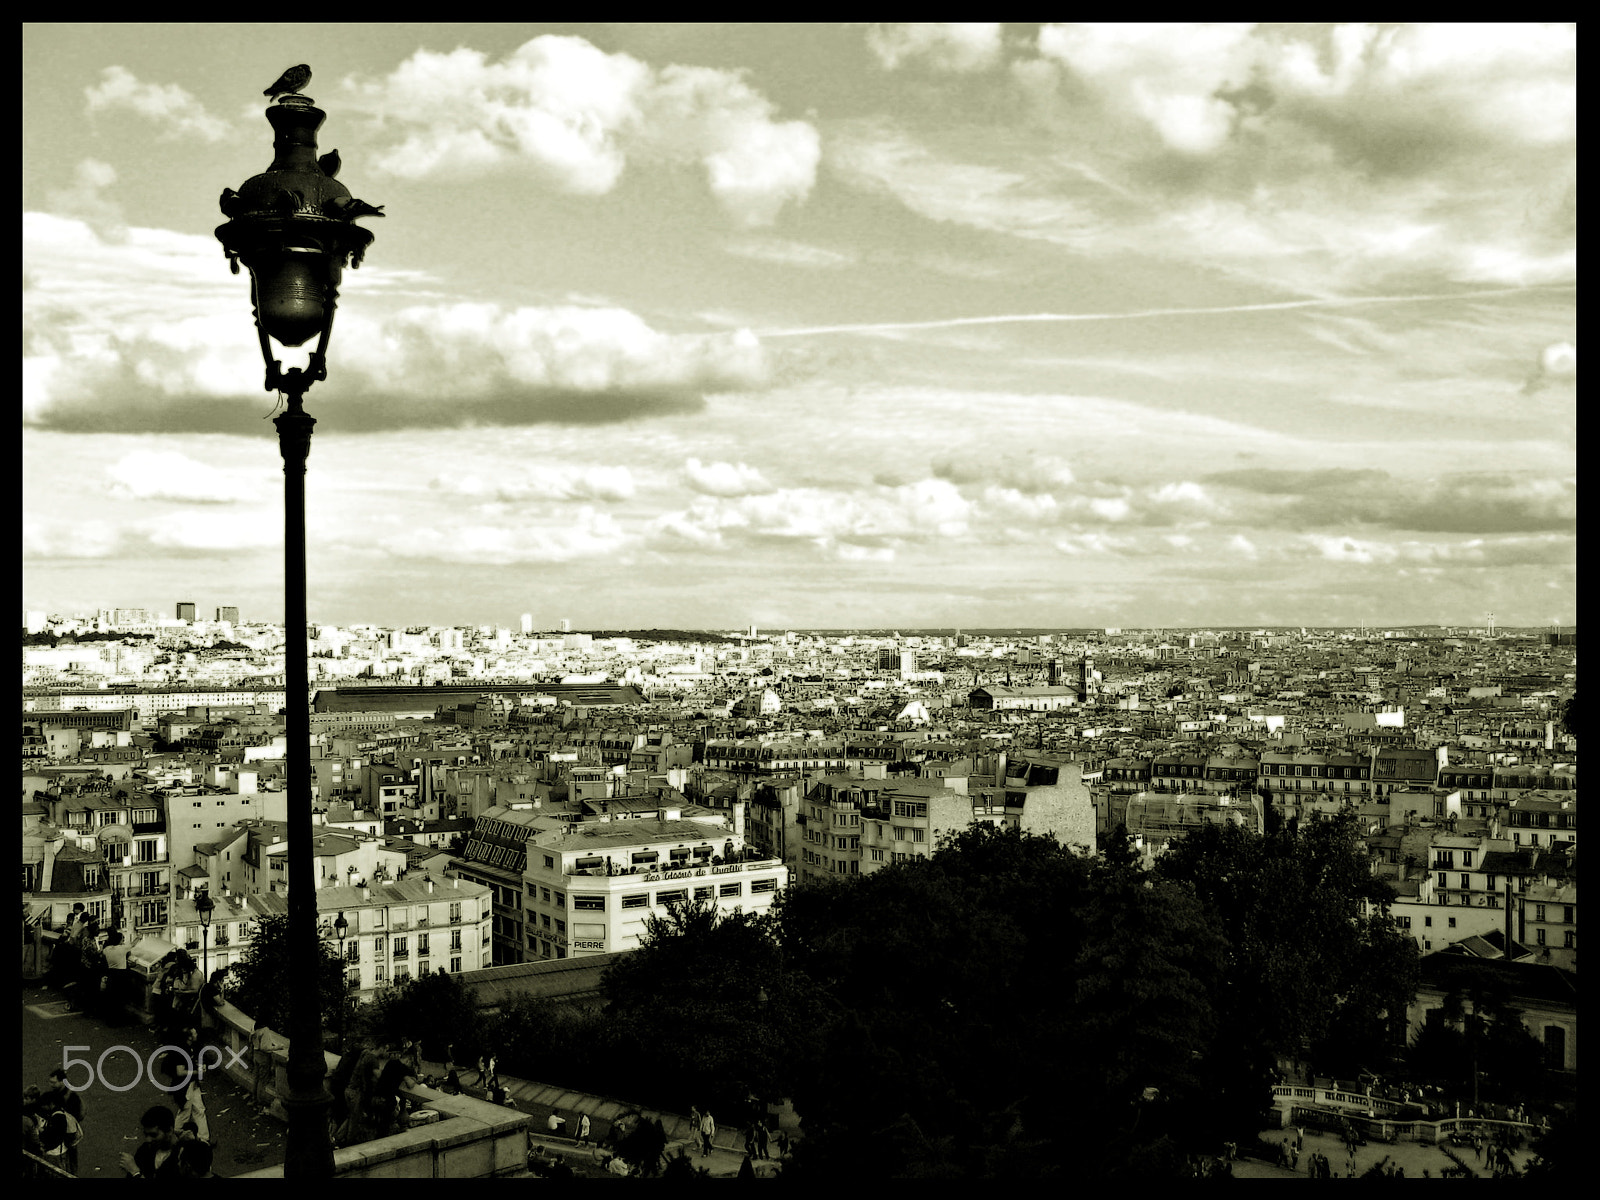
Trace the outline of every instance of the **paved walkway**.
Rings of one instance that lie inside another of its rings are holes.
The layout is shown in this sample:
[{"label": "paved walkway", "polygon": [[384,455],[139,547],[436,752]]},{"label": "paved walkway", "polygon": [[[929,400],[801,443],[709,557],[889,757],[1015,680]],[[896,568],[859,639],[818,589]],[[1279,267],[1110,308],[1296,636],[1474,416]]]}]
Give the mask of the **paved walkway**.
[{"label": "paved walkway", "polygon": [[[1441,1170],[1455,1165],[1440,1147],[1428,1143],[1402,1141],[1394,1144],[1371,1142],[1356,1149],[1354,1170],[1357,1176],[1387,1157],[1390,1164],[1403,1167],[1407,1178],[1422,1178],[1426,1170],[1439,1179]],[[1246,1159],[1234,1163],[1235,1177],[1274,1178],[1309,1178],[1308,1160],[1313,1151],[1319,1151],[1329,1159],[1336,1177],[1345,1177],[1349,1161],[1342,1140],[1335,1134],[1315,1131],[1307,1128],[1296,1171],[1256,1159]],[[1474,1156],[1471,1148],[1452,1148],[1461,1159],[1486,1179],[1490,1173],[1487,1164]],[[1292,1130],[1270,1128],[1259,1131],[1261,1139],[1276,1147],[1286,1135],[1292,1139]],[[1525,1146],[1512,1157],[1519,1170],[1524,1169],[1534,1153]]]},{"label": "paved walkway", "polygon": [[[591,1119],[590,1141],[597,1144],[607,1136],[614,1121],[624,1113],[635,1112],[661,1121],[667,1137],[666,1155],[671,1158],[680,1147],[687,1151],[696,1166],[708,1169],[714,1177],[735,1177],[744,1159],[744,1129],[728,1126],[719,1121],[710,1156],[701,1155],[698,1135],[691,1128],[688,1115],[675,1114],[560,1087],[523,1080],[501,1073],[499,1081],[516,1103],[517,1110],[535,1117],[529,1136],[530,1148],[538,1147],[567,1156],[590,1153],[575,1143],[578,1117],[586,1113]],[[789,1109],[768,1123],[773,1132],[783,1128],[793,1140],[798,1140],[798,1120]],[[486,1089],[478,1086],[476,1066],[458,1072],[468,1082],[462,1092],[480,1099],[487,1099]],[[776,1145],[769,1142],[770,1160],[753,1162],[758,1176],[773,1174],[779,1164]],[[548,1133],[546,1123],[552,1112],[565,1119],[562,1135]],[[445,1073],[443,1063],[423,1060],[423,1072],[441,1079]]]},{"label": "paved walkway", "polygon": [[[160,1041],[151,1029],[134,1020],[113,1028],[98,1018],[70,1011],[57,990],[25,984],[22,995],[22,1084],[46,1085],[49,1071],[63,1066],[63,1056],[104,1065],[81,1096],[85,1106],[84,1137],[79,1149],[79,1178],[125,1178],[118,1162],[119,1154],[132,1151],[142,1140],[140,1117],[148,1108],[161,1104],[176,1112],[167,1095],[148,1078],[147,1066]],[[222,1071],[211,1071],[201,1083],[215,1156],[215,1172],[224,1177],[244,1173],[285,1159],[285,1127],[256,1109],[243,1089]],[[85,1066],[72,1066],[67,1077],[76,1086],[91,1077]]]}]

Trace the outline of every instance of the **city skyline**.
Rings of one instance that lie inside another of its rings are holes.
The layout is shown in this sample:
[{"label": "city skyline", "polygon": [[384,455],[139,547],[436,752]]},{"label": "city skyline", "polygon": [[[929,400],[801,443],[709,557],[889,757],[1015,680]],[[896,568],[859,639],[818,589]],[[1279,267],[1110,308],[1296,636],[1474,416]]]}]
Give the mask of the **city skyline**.
[{"label": "city skyline", "polygon": [[293,62],[311,63],[322,150],[340,149],[343,183],[387,212],[366,265],[346,275],[308,467],[308,614],[326,624],[502,624],[586,628],[1170,627],[1456,625],[1530,628],[1575,621],[1575,31],[1569,26],[34,25],[24,26],[24,610],[171,607],[180,596],[268,623],[282,618],[281,475],[243,279],[227,273],[215,197],[271,160],[261,88]]}]

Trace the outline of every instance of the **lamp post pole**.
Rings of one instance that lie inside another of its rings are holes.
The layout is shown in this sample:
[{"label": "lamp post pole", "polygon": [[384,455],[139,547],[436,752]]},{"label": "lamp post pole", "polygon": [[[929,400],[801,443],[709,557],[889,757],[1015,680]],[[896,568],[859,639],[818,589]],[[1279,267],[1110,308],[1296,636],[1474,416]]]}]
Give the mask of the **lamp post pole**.
[{"label": "lamp post pole", "polygon": [[[374,235],[353,222],[357,216],[382,216],[381,210],[358,200],[335,177],[342,167],[337,152],[317,158],[316,132],[326,117],[310,98],[295,93],[312,77],[308,66],[286,71],[266,116],[274,131],[274,160],[268,170],[223,193],[218,203],[229,220],[215,231],[236,274],[241,262],[250,270],[255,321],[266,371],[265,389],[286,396],[287,411],[275,420],[284,467],[285,675],[288,794],[288,856],[289,1044],[288,1093],[282,1099],[289,1116],[285,1178],[331,1178],[335,1167],[329,1130],[321,994],[323,948],[318,927],[310,781],[305,538],[305,473],[314,421],[303,409],[303,396],[312,384],[326,378],[326,356],[343,266],[357,267]],[[317,337],[305,368],[281,369],[268,338],[295,347]]]},{"label": "lamp post pole", "polygon": [[209,896],[208,889],[202,889],[196,897],[195,904],[201,924],[203,939],[201,980],[203,989],[209,978],[208,965],[209,927],[214,905]]},{"label": "lamp post pole", "polygon": [[338,1018],[339,1051],[342,1057],[345,1049],[345,1023],[348,994],[348,987],[346,974],[345,941],[350,924],[341,910],[334,923],[339,949],[340,975],[340,1002]]}]

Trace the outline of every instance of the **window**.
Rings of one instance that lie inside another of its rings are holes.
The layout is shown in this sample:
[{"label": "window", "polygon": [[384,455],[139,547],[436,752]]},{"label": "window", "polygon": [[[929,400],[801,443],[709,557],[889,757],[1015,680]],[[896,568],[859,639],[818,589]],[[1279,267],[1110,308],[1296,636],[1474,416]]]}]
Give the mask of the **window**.
[{"label": "window", "polygon": [[738,882],[721,884],[718,892],[721,898],[738,897],[742,895],[742,884]]},{"label": "window", "polygon": [[451,930],[450,950],[457,951],[462,948],[462,939],[460,929]]},{"label": "window", "polygon": [[[548,855],[544,855],[543,858],[544,867],[547,869],[554,869],[554,861],[553,856]],[[594,864],[598,866],[598,861]]]},{"label": "window", "polygon": [[1456,918],[1450,917],[1448,920],[1448,928],[1456,928]]},{"label": "window", "polygon": [[1546,943],[1546,930],[1540,928],[1535,931],[1536,944],[1543,947]]},{"label": "window", "polygon": [[1470,888],[1470,876],[1464,873],[1460,875],[1460,888],[1466,890]]},{"label": "window", "polygon": [[1432,927],[1432,916],[1424,916],[1424,927]]},{"label": "window", "polygon": [[556,907],[565,907],[565,901],[564,892],[556,891],[553,894],[554,897],[553,902]]},{"label": "window", "polygon": [[387,978],[387,967],[379,963],[375,968],[375,981],[380,984],[386,982]]},{"label": "window", "polygon": [[751,894],[757,894],[774,892],[777,887],[777,882],[776,878],[766,878],[762,879],[752,880],[750,888]]},{"label": "window", "polygon": [[713,888],[709,886],[698,886],[694,888],[694,899],[697,901],[713,899]]},{"label": "window", "polygon": [[540,888],[541,898],[542,902],[547,903],[551,903],[551,890],[548,888]]},{"label": "window", "polygon": [[923,828],[913,828],[911,831],[911,840],[914,842],[925,842],[926,832]]},{"label": "window", "polygon": [[606,897],[602,895],[574,895],[572,907],[576,910],[599,911],[604,911],[606,907]]},{"label": "window", "polygon": [[135,862],[148,863],[158,861],[158,842],[154,839],[141,839],[135,841]]},{"label": "window", "polygon": [[425,956],[429,954],[429,935],[425,933],[419,933],[417,940],[417,951],[419,956]]},{"label": "window", "polygon": [[648,903],[648,898],[647,894],[634,894],[632,895],[626,895],[621,898],[621,908],[625,910],[630,909],[635,909],[647,907]]},{"label": "window", "polygon": [[449,961],[449,971],[452,973],[460,973],[462,960],[458,957],[452,957]]},{"label": "window", "polygon": [[555,932],[564,935],[566,931],[566,922],[558,919],[555,922]]},{"label": "window", "polygon": [[374,940],[374,949],[375,955],[381,958],[386,954],[386,938],[382,936],[377,936]]}]

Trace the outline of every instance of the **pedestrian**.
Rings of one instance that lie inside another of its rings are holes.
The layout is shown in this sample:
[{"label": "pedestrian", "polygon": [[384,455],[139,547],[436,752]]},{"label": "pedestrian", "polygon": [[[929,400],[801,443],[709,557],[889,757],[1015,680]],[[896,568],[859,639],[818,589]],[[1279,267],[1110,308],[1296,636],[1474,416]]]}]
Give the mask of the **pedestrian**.
[{"label": "pedestrian", "polygon": [[762,1160],[769,1159],[768,1149],[769,1145],[769,1132],[764,1121],[756,1123],[756,1157]]},{"label": "pedestrian", "polygon": [[1297,1171],[1297,1167],[1299,1155],[1299,1150],[1291,1146],[1289,1150],[1289,1169],[1292,1171]]},{"label": "pedestrian", "polygon": [[179,1178],[179,1165],[176,1155],[177,1142],[173,1113],[165,1106],[154,1106],[146,1111],[141,1118],[142,1144],[132,1153],[121,1153],[118,1164],[132,1177],[162,1180]]},{"label": "pedestrian", "polygon": [[42,1098],[41,1103],[44,1119],[38,1135],[46,1159],[75,1177],[78,1171],[78,1148],[83,1136],[82,1126],[63,1108],[59,1097],[52,1093]]},{"label": "pedestrian", "polygon": [[780,1127],[776,1135],[775,1140],[780,1157],[787,1157],[789,1151],[790,1141],[788,1133]]},{"label": "pedestrian", "polygon": [[474,1086],[481,1085],[487,1074],[487,1061],[485,1056],[480,1054],[477,1059],[477,1068],[478,1076]]},{"label": "pedestrian", "polygon": [[752,1162],[752,1155],[747,1151],[744,1156],[737,1173],[737,1178],[742,1179],[753,1179],[756,1177]]},{"label": "pedestrian", "polygon": [[105,1016],[108,1022],[114,1025],[120,1025],[124,1019],[123,1008],[128,998],[128,961],[129,949],[121,932],[113,929],[108,938],[104,954],[106,965],[106,985],[102,997]]},{"label": "pedestrian", "polygon": [[50,1072],[47,1085],[40,1098],[55,1098],[65,1111],[81,1124],[84,1118],[84,1108],[81,1094],[67,1086],[65,1071],[59,1067]]},{"label": "pedestrian", "polygon": [[547,1119],[547,1131],[552,1136],[558,1137],[563,1136],[563,1128],[565,1124],[565,1120],[556,1110],[552,1110]]},{"label": "pedestrian", "polygon": [[1304,1129],[1300,1126],[1295,1126],[1295,1148],[1297,1152],[1303,1149]]},{"label": "pedestrian", "polygon": [[186,1125],[194,1125],[194,1136],[199,1140],[209,1142],[210,1136],[204,1098],[197,1079],[179,1067],[183,1074],[183,1082],[179,1090],[170,1095],[179,1110],[175,1118],[176,1127],[181,1136]]},{"label": "pedestrian", "polygon": [[492,1053],[487,1060],[487,1069],[488,1085],[491,1089],[499,1087],[499,1083],[497,1071],[497,1058]]},{"label": "pedestrian", "polygon": [[591,1136],[591,1124],[589,1115],[585,1113],[580,1115],[577,1128],[577,1145],[586,1146],[590,1144]]},{"label": "pedestrian", "polygon": [[217,1011],[223,1000],[223,985],[227,972],[227,968],[219,968],[212,971],[208,980],[199,993],[199,998],[201,1027],[215,1030],[218,1026]]},{"label": "pedestrian", "polygon": [[716,1124],[711,1113],[707,1110],[700,1115],[699,1130],[702,1146],[702,1158],[710,1155],[716,1130]]}]

